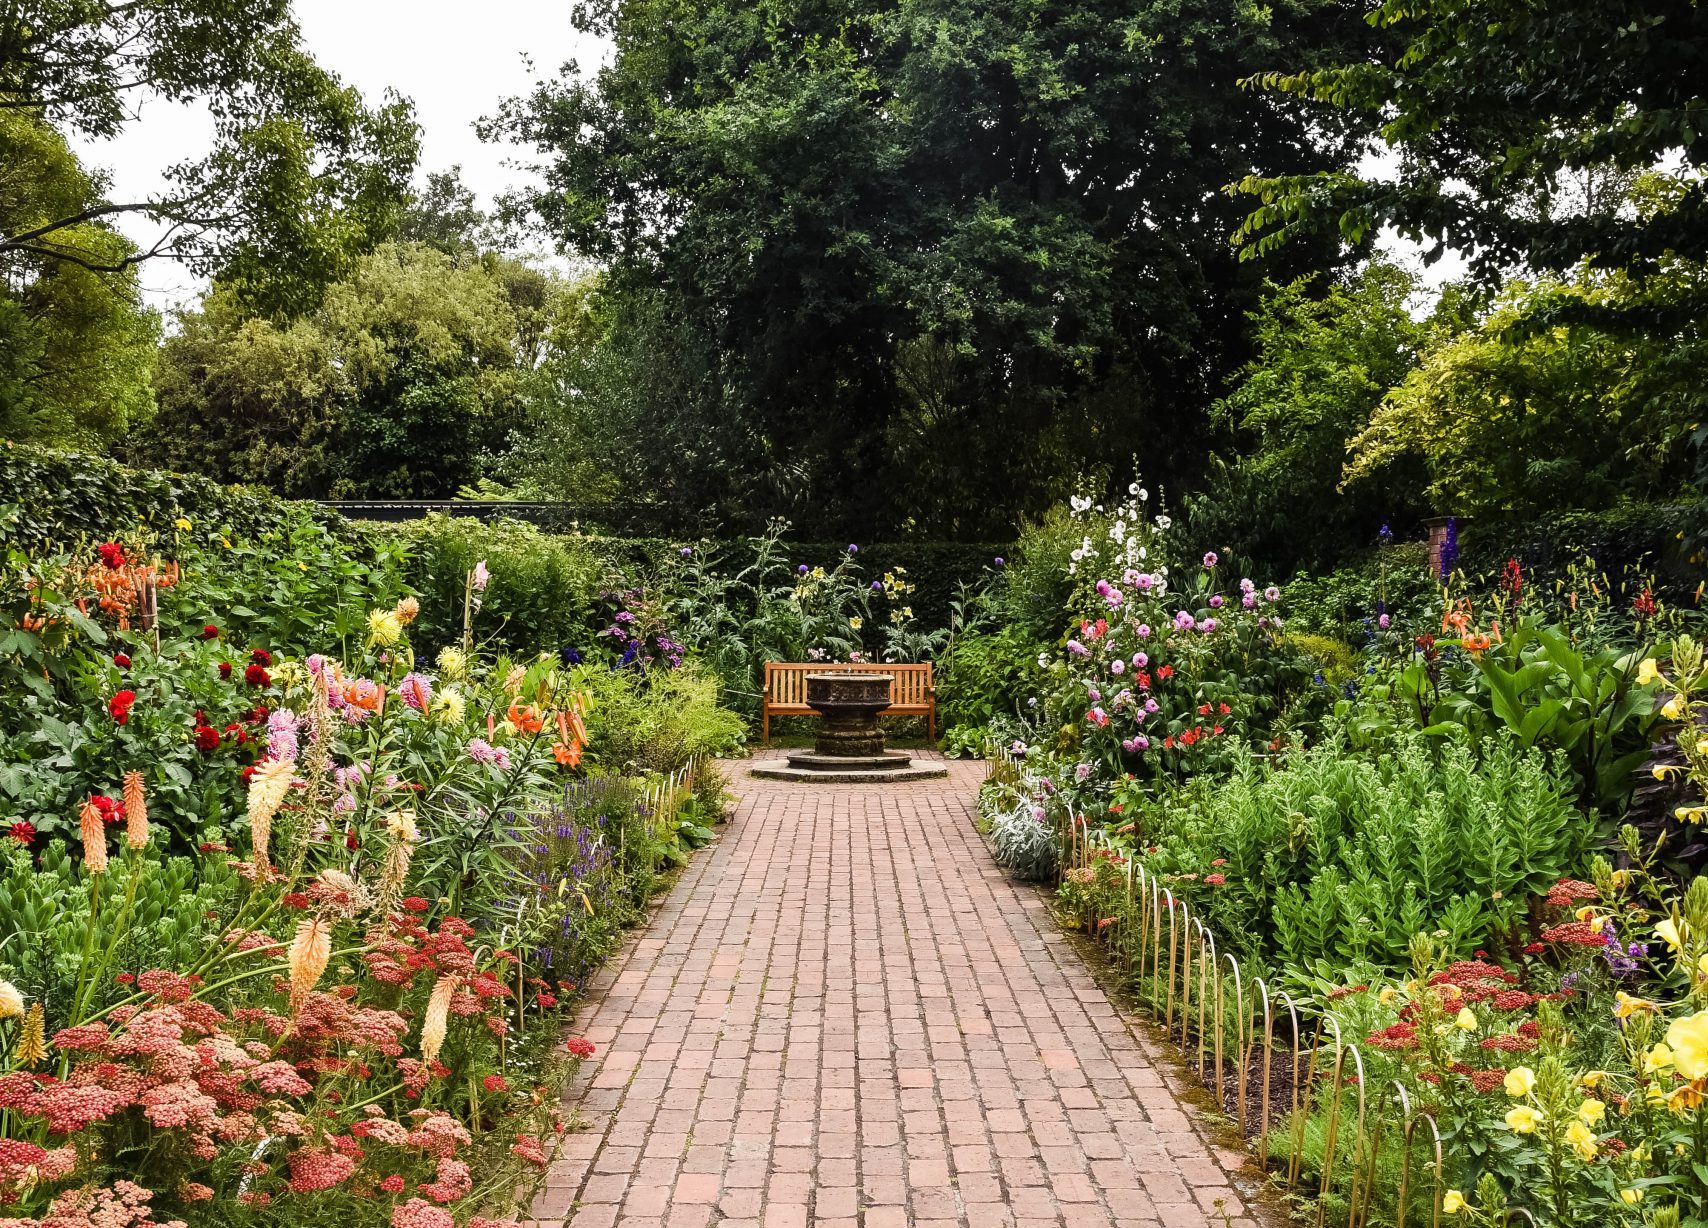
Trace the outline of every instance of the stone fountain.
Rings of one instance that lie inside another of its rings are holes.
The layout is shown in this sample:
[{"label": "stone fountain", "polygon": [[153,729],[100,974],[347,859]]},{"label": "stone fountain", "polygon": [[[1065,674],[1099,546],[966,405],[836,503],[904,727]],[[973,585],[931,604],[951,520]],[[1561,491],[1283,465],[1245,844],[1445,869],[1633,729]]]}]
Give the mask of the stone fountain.
[{"label": "stone fountain", "polygon": [[823,718],[814,749],[810,751],[792,751],[785,758],[756,761],[750,770],[755,777],[827,783],[893,782],[946,777],[949,773],[940,763],[917,763],[905,752],[887,751],[878,716],[889,707],[893,675],[870,673],[819,673],[806,676],[806,703]]}]

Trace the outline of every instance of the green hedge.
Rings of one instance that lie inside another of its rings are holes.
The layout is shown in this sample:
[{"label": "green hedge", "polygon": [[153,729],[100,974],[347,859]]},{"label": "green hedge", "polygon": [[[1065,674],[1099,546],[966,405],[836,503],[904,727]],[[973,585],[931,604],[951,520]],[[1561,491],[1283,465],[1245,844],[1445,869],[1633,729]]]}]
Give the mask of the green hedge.
[{"label": "green hedge", "polygon": [[[482,521],[438,515],[394,524],[352,520],[312,503],[288,501],[258,488],[222,485],[206,478],[126,467],[104,457],[9,444],[0,450],[0,505],[15,504],[23,510],[16,532],[24,548],[105,537],[135,525],[169,538],[175,518],[186,517],[204,530],[218,526],[235,536],[257,537],[311,520],[334,543],[365,557],[381,541],[405,546],[404,579],[421,594],[422,614],[417,640],[427,646],[460,638],[465,577],[475,563],[485,558],[493,579],[484,597],[482,624],[490,630],[496,621],[498,647],[522,653],[582,644],[593,627],[594,607],[601,592],[643,582],[677,554],[683,543],[662,538],[617,538],[546,532],[516,520]],[[977,587],[1004,546],[905,542],[862,545],[858,560],[864,575],[875,579],[900,566],[918,587],[911,604],[925,626],[945,626],[962,585]],[[713,552],[730,572],[739,572],[754,559],[751,541],[699,542],[694,549]],[[795,562],[829,565],[846,551],[848,543],[790,543],[789,558]]]},{"label": "green hedge", "polygon": [[1630,569],[1654,575],[1658,594],[1676,603],[1691,597],[1702,577],[1702,566],[1692,560],[1689,544],[1695,539],[1702,512],[1698,506],[1633,503],[1599,511],[1558,511],[1522,524],[1466,522],[1460,533],[1461,564],[1468,573],[1493,573],[1514,556],[1539,575],[1562,576],[1569,565],[1591,558],[1599,570],[1618,581]]},{"label": "green hedge", "polygon": [[245,535],[276,529],[307,514],[331,533],[346,540],[359,540],[365,530],[313,503],[288,501],[259,488],[224,485],[203,477],[127,467],[97,454],[58,451],[7,442],[0,446],[0,504],[15,504],[22,513],[15,530],[20,544],[31,549],[49,543],[70,544],[87,537],[101,537],[134,526],[167,535],[180,515],[200,524],[213,522]]}]

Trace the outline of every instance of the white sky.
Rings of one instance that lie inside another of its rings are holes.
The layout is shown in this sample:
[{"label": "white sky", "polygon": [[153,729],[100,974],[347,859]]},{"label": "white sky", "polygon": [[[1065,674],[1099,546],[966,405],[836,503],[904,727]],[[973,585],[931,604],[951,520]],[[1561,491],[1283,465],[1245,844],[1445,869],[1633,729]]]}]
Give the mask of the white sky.
[{"label": "white sky", "polygon": [[[421,129],[421,170],[439,171],[461,163],[464,181],[484,206],[522,176],[504,164],[517,151],[479,141],[472,126],[479,117],[492,113],[501,97],[526,92],[530,78],[522,57],[530,57],[537,73],[555,75],[565,60],[576,59],[584,70],[600,62],[609,45],[571,29],[568,0],[481,0],[473,5],[452,0],[295,0],[294,8],[307,47],[318,62],[376,103],[388,86],[412,99]],[[161,187],[160,168],[208,145],[209,125],[203,110],[155,101],[143,103],[139,119],[112,142],[79,142],[76,149],[87,165],[111,172],[113,200],[139,200]],[[156,260],[142,266],[146,296],[157,306],[168,307],[195,299],[203,284],[175,262]],[[158,230],[144,218],[124,216],[118,224],[144,247],[153,241]],[[1462,266],[1451,254],[1423,274],[1430,289],[1457,275]],[[1415,249],[1390,235],[1383,248],[1421,269]]]}]

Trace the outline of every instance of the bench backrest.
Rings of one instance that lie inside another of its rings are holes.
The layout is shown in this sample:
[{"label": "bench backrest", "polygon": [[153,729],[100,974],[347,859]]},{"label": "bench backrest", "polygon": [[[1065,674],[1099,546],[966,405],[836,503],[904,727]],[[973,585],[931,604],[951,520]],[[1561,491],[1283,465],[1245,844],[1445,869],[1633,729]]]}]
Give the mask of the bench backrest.
[{"label": "bench backrest", "polygon": [[859,663],[767,662],[765,666],[765,700],[773,704],[805,705],[806,699],[806,679],[809,674],[830,673],[893,673],[890,702],[894,706],[924,706],[930,701],[932,688],[932,662],[901,664]]}]

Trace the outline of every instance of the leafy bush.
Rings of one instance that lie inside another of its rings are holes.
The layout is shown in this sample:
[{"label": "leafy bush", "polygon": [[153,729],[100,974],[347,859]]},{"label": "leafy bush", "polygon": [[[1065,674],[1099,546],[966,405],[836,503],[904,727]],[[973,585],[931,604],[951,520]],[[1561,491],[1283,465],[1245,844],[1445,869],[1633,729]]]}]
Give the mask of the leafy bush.
[{"label": "leafy bush", "polygon": [[1328,743],[1277,762],[1243,758],[1227,781],[1198,787],[1163,802],[1145,819],[1142,838],[1159,849],[1152,868],[1189,877],[1183,888],[1215,931],[1249,954],[1304,968],[1326,959],[1338,967],[1403,964],[1414,933],[1442,930],[1445,949],[1467,955],[1520,916],[1528,898],[1583,867],[1595,830],[1572,808],[1573,784],[1564,766],[1506,736],[1491,739],[1478,753],[1412,736],[1373,762],[1347,757],[1344,745]]}]

